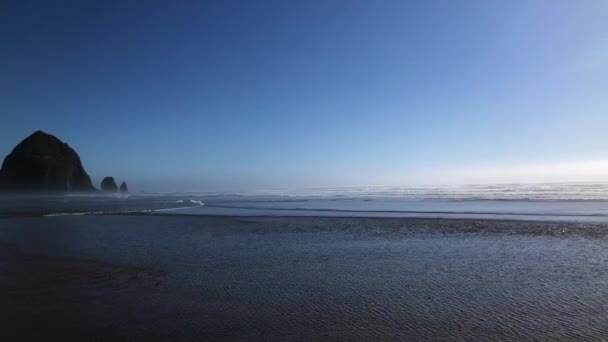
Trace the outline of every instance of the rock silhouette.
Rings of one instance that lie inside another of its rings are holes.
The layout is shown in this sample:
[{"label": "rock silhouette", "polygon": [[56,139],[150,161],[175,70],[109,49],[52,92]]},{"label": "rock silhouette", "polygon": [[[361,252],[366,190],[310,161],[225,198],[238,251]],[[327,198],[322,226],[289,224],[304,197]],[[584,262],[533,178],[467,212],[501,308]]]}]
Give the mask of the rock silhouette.
[{"label": "rock silhouette", "polygon": [[0,191],[9,192],[74,192],[95,191],[90,178],[86,172],[77,153],[65,143],[54,136],[39,130],[34,133],[19,143],[5,159],[0,170]]},{"label": "rock silhouette", "polygon": [[123,181],[120,186],[120,190],[119,188],[120,193],[127,193],[129,192],[128,189],[126,182]]},{"label": "rock silhouette", "polygon": [[118,192],[118,188],[113,177],[106,177],[102,180],[101,185],[101,191],[106,192],[114,193]]}]

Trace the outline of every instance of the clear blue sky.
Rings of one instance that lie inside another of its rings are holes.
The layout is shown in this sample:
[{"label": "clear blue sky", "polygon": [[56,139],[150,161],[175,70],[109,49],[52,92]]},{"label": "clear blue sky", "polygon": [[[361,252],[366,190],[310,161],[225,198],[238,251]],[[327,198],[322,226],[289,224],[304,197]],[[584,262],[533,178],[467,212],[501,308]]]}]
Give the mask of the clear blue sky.
[{"label": "clear blue sky", "polygon": [[608,154],[608,2],[598,0],[480,1],[133,1],[8,1],[0,2],[0,154],[6,155],[18,141],[39,128],[53,134],[75,147],[96,184],[106,174],[129,181],[137,189],[187,190],[415,184],[441,182],[493,181],[525,179],[525,170],[551,170],[556,165],[576,164],[554,178],[576,176],[580,162],[603,166]]}]

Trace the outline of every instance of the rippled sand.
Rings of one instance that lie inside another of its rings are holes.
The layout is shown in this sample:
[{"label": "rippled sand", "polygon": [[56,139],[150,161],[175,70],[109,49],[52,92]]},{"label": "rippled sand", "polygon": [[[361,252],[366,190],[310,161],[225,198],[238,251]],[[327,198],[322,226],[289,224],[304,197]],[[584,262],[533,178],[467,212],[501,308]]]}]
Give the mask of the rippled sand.
[{"label": "rippled sand", "polygon": [[606,226],[540,222],[356,218],[260,218],[141,216],[87,216],[75,217],[0,219],[0,337],[2,341],[41,340],[117,341],[184,340],[360,340],[453,341],[601,341],[608,337],[608,244]]}]

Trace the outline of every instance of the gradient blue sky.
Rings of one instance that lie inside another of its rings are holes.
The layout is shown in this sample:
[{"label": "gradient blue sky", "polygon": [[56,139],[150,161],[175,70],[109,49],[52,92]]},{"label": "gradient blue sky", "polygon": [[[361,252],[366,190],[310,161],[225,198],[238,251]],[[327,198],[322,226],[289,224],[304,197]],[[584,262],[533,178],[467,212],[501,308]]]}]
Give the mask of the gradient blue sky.
[{"label": "gradient blue sky", "polygon": [[18,141],[39,128],[53,134],[75,147],[96,184],[107,174],[126,180],[139,190],[227,190],[295,187],[391,185],[504,181],[608,179],[608,2],[599,0],[479,1],[69,1],[8,1],[0,2],[0,154],[6,155]]}]

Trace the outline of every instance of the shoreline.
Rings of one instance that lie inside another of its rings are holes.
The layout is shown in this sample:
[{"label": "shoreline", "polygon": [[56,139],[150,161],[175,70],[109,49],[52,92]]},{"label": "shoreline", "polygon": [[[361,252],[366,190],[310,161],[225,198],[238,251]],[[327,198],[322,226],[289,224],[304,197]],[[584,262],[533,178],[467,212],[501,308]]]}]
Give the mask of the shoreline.
[{"label": "shoreline", "polygon": [[[280,228],[286,232],[319,231],[331,231],[362,234],[371,233],[375,235],[382,234],[436,234],[453,235],[457,234],[478,235],[506,235],[568,237],[579,237],[599,239],[608,238],[608,223],[567,221],[506,219],[502,218],[452,218],[406,217],[374,217],[352,216],[287,216],[265,215],[246,216],[236,215],[209,215],[132,212],[130,213],[109,213],[74,215],[46,216],[32,215],[8,216],[0,216],[0,222],[13,220],[41,219],[54,220],[95,220],[95,218],[118,218],[125,217],[140,218],[145,221],[152,220],[173,220],[188,221],[203,228],[207,226],[208,221],[216,221],[252,223],[256,231],[275,231]],[[251,229],[246,224],[241,227],[246,231]],[[231,226],[230,230],[239,229]]]},{"label": "shoreline", "polygon": [[[534,213],[487,213],[465,212],[426,212],[422,211],[394,212],[397,213],[414,214],[422,216],[391,216],[359,215],[349,215],[348,213],[392,213],[392,211],[359,211],[339,210],[347,214],[341,215],[283,215],[261,214],[257,215],[247,214],[216,214],[212,213],[200,214],[186,214],[172,213],[169,211],[198,208],[198,206],[192,207],[130,211],[102,212],[84,212],[78,211],[70,212],[0,213],[0,219],[27,218],[86,216],[129,216],[172,217],[203,217],[248,218],[278,218],[282,219],[297,218],[322,218],[355,219],[420,220],[454,220],[499,222],[546,223],[578,224],[593,225],[604,225],[608,227],[608,222],[596,221],[581,221],[574,219],[525,219],[498,217],[466,217],[424,216],[425,213],[432,214],[459,215],[517,216],[544,217],[598,217],[598,215],[583,215],[579,214],[563,215],[540,214]],[[333,210],[317,210],[321,212],[329,211],[334,212]]]}]

